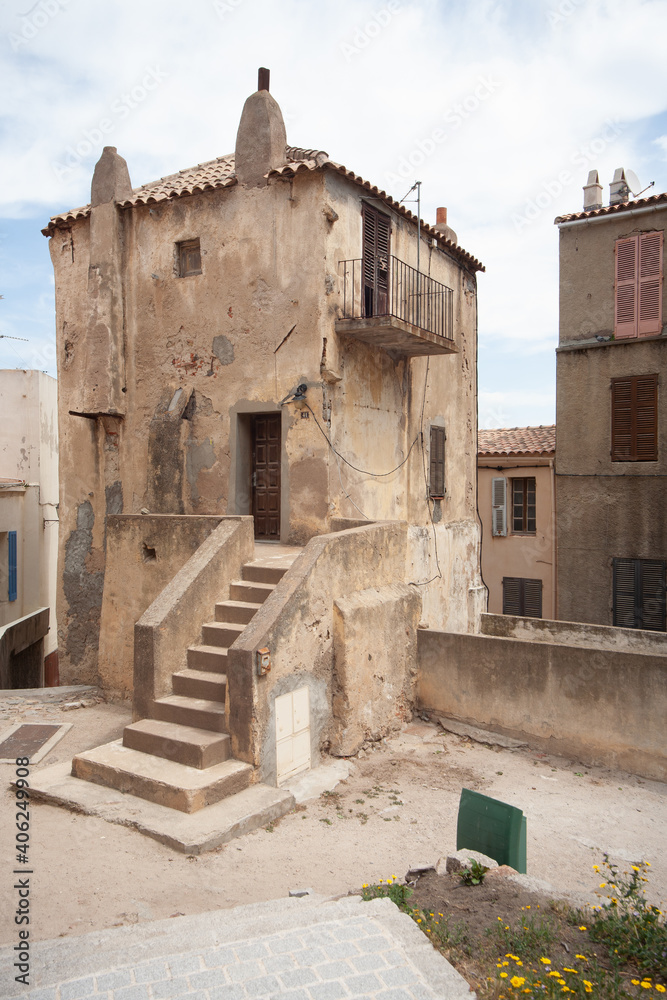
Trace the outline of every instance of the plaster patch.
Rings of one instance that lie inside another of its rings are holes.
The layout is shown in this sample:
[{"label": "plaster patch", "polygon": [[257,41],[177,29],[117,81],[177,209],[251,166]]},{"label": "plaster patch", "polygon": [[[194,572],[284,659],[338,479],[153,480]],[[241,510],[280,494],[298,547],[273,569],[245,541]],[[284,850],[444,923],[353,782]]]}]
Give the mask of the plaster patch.
[{"label": "plaster patch", "polygon": [[230,340],[223,335],[219,335],[213,338],[212,347],[212,352],[218,359],[222,365],[230,365],[234,360],[234,347]]},{"label": "plaster patch", "polygon": [[117,481],[105,487],[105,496],[106,514],[123,514],[123,495],[122,482]]},{"label": "plaster patch", "polygon": [[66,650],[73,664],[78,664],[82,659],[88,646],[95,647],[98,641],[99,619],[101,610],[104,576],[103,571],[88,571],[87,561],[92,553],[93,528],[95,517],[90,501],[84,501],[77,509],[77,526],[70,534],[65,547],[65,559],[63,577],[63,587],[68,606],[68,621]]},{"label": "plaster patch", "polygon": [[208,438],[198,445],[189,442],[187,447],[186,462],[186,475],[190,486],[192,501],[199,500],[198,479],[199,475],[202,470],[211,468],[216,462],[216,457],[211,438]]}]

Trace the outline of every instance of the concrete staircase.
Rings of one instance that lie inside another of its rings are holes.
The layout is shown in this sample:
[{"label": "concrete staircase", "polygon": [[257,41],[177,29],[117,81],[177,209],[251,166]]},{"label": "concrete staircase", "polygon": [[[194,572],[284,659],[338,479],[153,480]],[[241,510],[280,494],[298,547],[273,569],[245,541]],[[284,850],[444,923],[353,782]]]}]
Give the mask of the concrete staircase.
[{"label": "concrete staircase", "polygon": [[[248,789],[253,780],[253,766],[231,757],[231,742],[228,734],[229,702],[226,677],[228,650],[270,594],[300,550],[257,542],[255,561],[242,566],[241,579],[231,584],[229,599],[216,603],[214,620],[202,624],[202,642],[187,649],[186,668],[172,674],[172,694],[152,702],[150,716],[125,727],[123,739],[77,755],[72,762],[72,775],[186,813],[193,813]],[[269,820],[260,817],[258,825]]]}]

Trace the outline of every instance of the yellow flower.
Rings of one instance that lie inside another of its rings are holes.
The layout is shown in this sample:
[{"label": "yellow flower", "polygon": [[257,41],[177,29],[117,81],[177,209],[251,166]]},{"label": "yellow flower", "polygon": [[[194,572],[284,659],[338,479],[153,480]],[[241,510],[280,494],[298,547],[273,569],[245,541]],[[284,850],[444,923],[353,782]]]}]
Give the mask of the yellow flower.
[{"label": "yellow flower", "polygon": [[634,979],[630,982],[634,985],[640,985],[640,981],[638,979]]},{"label": "yellow flower", "polygon": [[510,981],[513,987],[517,988],[523,985],[525,981],[525,977],[514,976]]},{"label": "yellow flower", "polygon": [[641,982],[641,987],[645,989],[649,989],[653,986],[650,980],[646,980]]},{"label": "yellow flower", "polygon": [[656,991],[663,993],[667,992],[667,990],[665,986],[656,983],[655,986]]},{"label": "yellow flower", "polygon": [[565,980],[559,978],[558,980],[557,980],[560,985],[564,986],[566,985]]},{"label": "yellow flower", "polygon": [[640,867],[633,865],[631,866],[634,871],[638,872],[641,870]]},{"label": "yellow flower", "polygon": [[540,957],[539,961],[542,963],[546,965],[550,965],[552,961],[548,958],[544,957]]},{"label": "yellow flower", "polygon": [[500,975],[500,978],[506,978],[508,977],[508,973],[506,972],[502,972],[498,975]]},{"label": "yellow flower", "polygon": [[559,971],[554,970],[550,970],[548,974],[549,976],[558,978],[561,975]]},{"label": "yellow flower", "polygon": [[576,958],[581,960],[586,961],[586,956],[581,954],[575,954],[575,956]]},{"label": "yellow flower", "polygon": [[600,883],[599,887],[602,888],[606,886],[608,884],[605,882],[601,883]]},{"label": "yellow flower", "polygon": [[598,870],[599,872],[599,866],[597,865],[593,865],[593,870],[597,872]]},{"label": "yellow flower", "polygon": [[587,930],[587,929],[586,925],[580,925],[578,929],[581,931],[583,931]]},{"label": "yellow flower", "polygon": [[578,974],[578,970],[572,968],[564,967],[564,972]]},{"label": "yellow flower", "polygon": [[503,967],[509,965],[509,962],[507,961],[503,961],[502,964]]}]

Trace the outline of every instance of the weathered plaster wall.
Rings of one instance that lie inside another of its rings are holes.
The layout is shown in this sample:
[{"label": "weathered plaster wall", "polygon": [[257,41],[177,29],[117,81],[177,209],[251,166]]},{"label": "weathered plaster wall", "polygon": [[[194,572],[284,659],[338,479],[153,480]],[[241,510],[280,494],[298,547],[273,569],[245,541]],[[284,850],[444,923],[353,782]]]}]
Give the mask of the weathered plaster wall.
[{"label": "weathered plaster wall", "polygon": [[417,631],[421,610],[421,600],[417,589],[403,584],[393,584],[388,586],[366,589],[334,600],[333,623],[334,652],[333,713],[336,724],[330,751],[340,756],[348,756],[357,752],[365,739],[378,739],[399,728],[402,722],[412,718],[417,667]]},{"label": "weathered plaster wall", "polygon": [[[134,626],[148,607],[222,520],[219,516],[135,515],[108,515],[106,523],[106,568],[102,600],[97,681],[109,699],[130,698],[133,690],[134,648]],[[213,609],[202,609],[202,614],[211,614]]]},{"label": "weathered plaster wall", "polygon": [[[511,460],[511,456],[498,456],[481,460],[478,472],[479,512],[483,524],[482,575],[489,590],[488,611],[497,614],[503,614],[503,577],[538,579],[542,581],[542,615],[547,618],[555,618],[554,568],[556,556],[556,544],[555,503],[553,473],[546,460],[535,465]],[[512,527],[512,479],[516,478],[534,477],[536,482],[536,534],[514,533]],[[507,478],[507,536],[494,536],[492,530],[492,479],[500,476]]]},{"label": "weathered plaster wall", "polygon": [[558,615],[560,619],[612,625],[612,557],[667,559],[667,519],[665,515],[664,483],[667,472],[667,422],[664,418],[664,386],[659,383],[658,460],[651,462],[611,462],[611,378],[667,371],[667,339],[614,342],[573,350],[559,350],[557,357],[557,409],[558,443],[556,462],[558,553]]},{"label": "weathered plaster wall", "polygon": [[547,752],[563,754],[588,763],[616,767],[663,781],[667,775],[667,756],[664,738],[664,721],[667,710],[667,656],[604,650],[481,635],[468,635],[419,630],[418,637],[418,705],[425,710],[480,725],[527,741]]}]

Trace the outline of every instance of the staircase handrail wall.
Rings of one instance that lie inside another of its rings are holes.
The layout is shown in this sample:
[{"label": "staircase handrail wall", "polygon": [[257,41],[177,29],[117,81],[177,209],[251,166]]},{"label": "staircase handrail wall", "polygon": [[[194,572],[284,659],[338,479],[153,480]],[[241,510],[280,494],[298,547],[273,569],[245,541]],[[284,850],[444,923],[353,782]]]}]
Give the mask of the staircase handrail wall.
[{"label": "staircase handrail wall", "polygon": [[[230,709],[229,729],[234,756],[260,768],[260,780],[276,784],[276,768],[272,708],[276,695],[292,690],[302,681],[311,688],[311,730],[325,740],[327,727],[332,728],[331,689],[333,674],[333,606],[336,599],[354,592],[404,581],[408,546],[408,527],[406,522],[377,522],[312,538],[228,652],[228,681]],[[272,669],[264,676],[258,676],[256,664],[257,650],[268,647]]]},{"label": "staircase handrail wall", "polygon": [[135,721],[149,716],[151,701],[171,694],[172,675],[184,667],[185,649],[200,641],[203,613],[210,614],[216,603],[228,595],[231,582],[240,577],[243,564],[254,560],[254,537],[253,518],[249,516],[225,516],[140,617],[134,628],[134,672],[133,717]]}]

